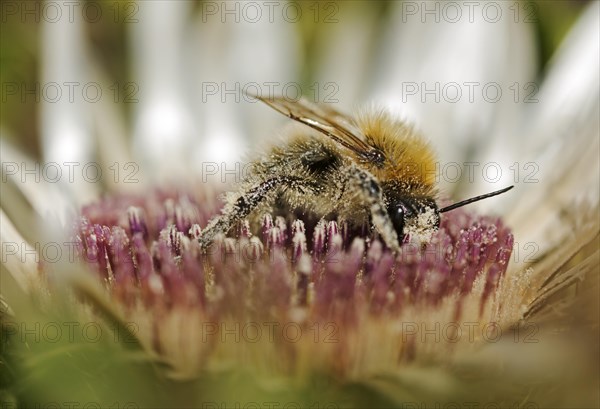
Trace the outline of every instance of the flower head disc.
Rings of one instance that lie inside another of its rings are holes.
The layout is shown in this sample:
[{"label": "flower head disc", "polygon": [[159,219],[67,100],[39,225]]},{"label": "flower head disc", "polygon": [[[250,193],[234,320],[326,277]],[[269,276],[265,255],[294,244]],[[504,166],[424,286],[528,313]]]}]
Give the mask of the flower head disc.
[{"label": "flower head disc", "polygon": [[[139,338],[149,348],[165,357],[176,375],[190,377],[220,361],[241,361],[258,365],[265,356],[238,352],[258,348],[275,353],[284,362],[276,371],[294,373],[303,368],[314,366],[346,376],[367,370],[376,362],[394,366],[397,361],[413,361],[422,353],[446,354],[449,349],[455,349],[463,321],[486,324],[494,320],[492,306],[499,281],[506,270],[513,246],[513,236],[499,219],[473,215],[461,209],[445,214],[439,230],[428,241],[408,239],[397,254],[392,254],[369,229],[351,229],[335,221],[265,215],[259,227],[243,223],[231,237],[221,237],[204,253],[197,242],[202,228],[218,207],[201,191],[156,191],[143,197],[115,196],[85,207],[75,229],[79,257],[94,269],[104,284],[112,300],[128,319],[143,323]],[[431,349],[442,333],[452,341]],[[436,335],[423,337],[420,331],[432,328]]]}]

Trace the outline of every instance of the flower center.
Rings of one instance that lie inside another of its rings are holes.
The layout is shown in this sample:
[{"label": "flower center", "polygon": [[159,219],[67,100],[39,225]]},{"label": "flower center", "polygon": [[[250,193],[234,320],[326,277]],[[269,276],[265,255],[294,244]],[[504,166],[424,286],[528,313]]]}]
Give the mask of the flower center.
[{"label": "flower center", "polygon": [[474,215],[459,209],[444,215],[438,231],[428,233],[426,240],[418,234],[404,243],[399,254],[394,254],[384,247],[371,228],[349,228],[347,223],[317,219],[309,215],[304,218],[265,215],[253,224],[246,221],[225,237],[219,237],[208,250],[202,252],[198,242],[202,229],[216,212],[219,204],[201,189],[193,192],[156,190],[145,196],[113,196],[83,208],[76,229],[79,256],[93,267],[114,296],[126,305],[160,305],[167,308],[183,305],[207,308],[216,313],[233,309],[235,304],[286,311],[296,307],[306,308],[311,314],[336,315],[336,305],[353,305],[358,299],[372,312],[397,312],[407,305],[436,304],[446,297],[467,295],[479,284],[482,305],[493,292],[507,267],[513,244],[513,236],[499,219]]}]

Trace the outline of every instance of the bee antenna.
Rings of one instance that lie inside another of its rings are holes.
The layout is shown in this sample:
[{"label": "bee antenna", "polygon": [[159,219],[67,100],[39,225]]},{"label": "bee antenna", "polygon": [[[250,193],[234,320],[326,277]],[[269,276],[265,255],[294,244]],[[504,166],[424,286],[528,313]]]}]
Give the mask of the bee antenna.
[{"label": "bee antenna", "polygon": [[512,189],[515,186],[510,186],[500,190],[470,198],[453,204],[442,208],[439,211],[439,213],[447,212],[474,202],[475,202],[491,197],[504,193]]}]

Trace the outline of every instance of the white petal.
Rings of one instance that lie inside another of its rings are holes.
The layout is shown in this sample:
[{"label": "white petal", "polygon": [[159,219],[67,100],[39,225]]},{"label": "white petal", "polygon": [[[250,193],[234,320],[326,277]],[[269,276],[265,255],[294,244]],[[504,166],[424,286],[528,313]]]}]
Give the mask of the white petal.
[{"label": "white petal", "polygon": [[592,2],[565,40],[551,61],[549,71],[536,97],[539,102],[524,106],[522,125],[516,130],[520,143],[512,152],[512,158],[502,158],[503,177],[501,184],[517,184],[517,188],[511,193],[487,202],[481,202],[481,208],[487,210],[495,208],[515,208],[510,218],[516,223],[541,219],[546,214],[542,210],[552,203],[566,203],[584,195],[597,201],[599,185],[598,142],[599,137],[598,112],[600,101],[600,33],[599,2]]},{"label": "white petal", "polygon": [[[399,2],[395,4],[390,26],[379,61],[380,71],[375,77],[374,96],[403,112],[417,123],[438,150],[441,168],[450,163],[456,163],[464,170],[464,162],[488,144],[498,127],[509,124],[517,111],[508,87],[515,83],[524,84],[532,79],[536,67],[532,25],[520,21],[516,24],[512,3]],[[441,184],[445,191],[452,191],[462,179],[441,178]],[[496,10],[501,10],[501,16],[495,21]],[[501,97],[496,97],[496,90],[501,91]],[[436,12],[427,14],[427,10],[439,10]]]},{"label": "white petal", "polygon": [[39,255],[35,248],[32,247],[19,233],[3,210],[4,209],[0,209],[0,245],[2,249],[2,263],[7,269],[22,289],[26,291],[30,288],[32,283],[37,281],[37,263]]},{"label": "white petal", "polygon": [[358,2],[327,2],[311,8],[311,13],[306,18],[313,18],[320,23],[314,27],[315,32],[312,46],[317,61],[315,69],[315,80],[304,93],[309,100],[321,103],[336,103],[341,108],[349,112],[359,103],[365,103],[364,97],[369,94],[370,76],[374,65],[373,57],[377,49],[375,44],[381,29],[379,8],[369,4]]},{"label": "white petal", "polygon": [[275,129],[285,120],[248,96],[244,92],[266,95],[279,95],[287,93],[293,98],[299,89],[298,81],[300,45],[296,26],[286,21],[281,14],[287,3],[273,3],[274,9],[270,12],[268,6],[260,2],[210,2],[202,5],[188,43],[189,66],[193,67],[192,83],[193,100],[196,123],[200,131],[197,137],[199,143],[195,154],[197,169],[207,162],[232,165],[246,151],[256,149],[256,142],[272,136]]},{"label": "white petal", "polygon": [[[65,226],[69,215],[74,214],[74,208],[65,191],[61,189],[61,184],[53,182],[58,174],[56,167],[34,161],[19,152],[8,143],[8,138],[3,135],[0,139],[0,157],[2,164],[2,183],[12,182],[21,193],[40,218],[45,218],[49,220],[55,220]],[[68,171],[59,175],[68,181],[69,177]],[[13,205],[18,206],[17,198],[11,198],[15,200]],[[15,208],[14,211],[20,211],[23,209]],[[2,135],[7,131],[2,130]]]},{"label": "white petal", "polygon": [[561,144],[556,143],[548,150],[547,155],[537,161],[540,165],[536,183],[517,186],[521,191],[521,198],[512,206],[512,210],[505,220],[514,229],[515,237],[522,242],[532,242],[539,246],[541,255],[545,250],[558,245],[573,233],[583,217],[580,213],[582,206],[598,207],[600,179],[599,181],[600,167],[597,154],[600,149],[598,123],[592,123],[585,129],[578,129],[576,133],[580,142],[565,141]]},{"label": "white petal", "polygon": [[[42,58],[40,91],[40,130],[45,162],[59,165],[63,173],[68,173],[73,166],[78,166],[80,170],[86,165],[93,162],[93,139],[90,114],[86,106],[90,104],[86,99],[86,90],[91,82],[86,73],[83,38],[85,38],[81,13],[74,13],[72,22],[69,18],[62,18],[57,21],[43,21],[41,27],[41,36]],[[98,189],[96,184],[86,182],[80,171],[76,173],[77,177],[72,179],[60,178],[57,183],[76,200],[81,202],[95,197]]]},{"label": "white petal", "polygon": [[[86,54],[86,65],[91,77],[101,84],[105,84],[105,89],[110,90],[114,93],[100,99],[90,107],[95,129],[95,140],[97,147],[97,158],[104,175],[102,179],[103,185],[107,190],[143,188],[144,179],[139,174],[139,166],[134,161],[131,155],[128,133],[122,111],[119,110],[119,105],[115,103],[115,98],[124,99],[123,91],[126,87],[135,86],[134,84],[111,83],[107,75],[102,69],[101,65],[88,50]],[[115,85],[122,94],[116,94]],[[131,92],[136,88],[127,88],[127,92]],[[127,95],[134,99],[140,95]],[[132,184],[132,180],[137,181]]]},{"label": "white petal", "polygon": [[544,150],[549,142],[558,139],[577,138],[573,128],[598,118],[598,106],[600,83],[600,2],[591,2],[574,27],[568,35],[551,61],[549,71],[544,81],[538,97],[540,103],[532,105],[531,113],[532,117],[529,129],[533,134],[529,135],[523,139],[522,153]]},{"label": "white petal", "polygon": [[535,175],[536,183],[520,184],[521,197],[507,220],[528,240],[541,241],[548,245],[556,244],[566,235],[570,234],[573,227],[573,221],[578,219],[579,208],[576,203],[589,203],[592,207],[598,204],[600,193],[600,164],[598,158],[600,147],[600,125],[598,117],[600,106],[600,96],[598,92],[600,84],[599,16],[599,3],[590,3],[588,9],[563,44],[554,60],[553,67],[540,94],[540,103],[536,110],[529,140],[524,143],[524,151],[521,157],[523,162],[533,157],[532,162],[539,171]]},{"label": "white petal", "polygon": [[190,160],[190,150],[195,132],[191,111],[185,97],[186,81],[183,44],[186,33],[186,22],[192,6],[192,2],[180,1],[174,2],[160,1],[138,2],[139,8],[137,15],[138,22],[131,24],[131,50],[133,58],[133,80],[139,89],[139,103],[137,103],[134,121],[134,152],[147,174],[163,180],[170,176],[175,177],[184,173]]}]

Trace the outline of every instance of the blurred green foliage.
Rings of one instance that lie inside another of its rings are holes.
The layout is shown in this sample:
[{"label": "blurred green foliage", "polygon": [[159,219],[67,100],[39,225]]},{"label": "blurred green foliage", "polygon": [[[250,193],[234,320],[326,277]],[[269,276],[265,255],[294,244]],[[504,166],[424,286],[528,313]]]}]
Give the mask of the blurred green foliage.
[{"label": "blurred green foliage", "polygon": [[7,3],[3,2],[1,6],[2,10],[2,21],[0,25],[0,77],[2,85],[2,96],[0,102],[0,127],[10,129],[15,144],[27,152],[33,155],[39,156],[37,104],[33,98],[29,98],[24,102],[14,103],[14,99],[5,98],[5,87],[10,83],[23,84],[33,84],[37,80],[41,59],[39,43],[39,23],[32,18],[24,20],[5,16],[5,8]]}]

